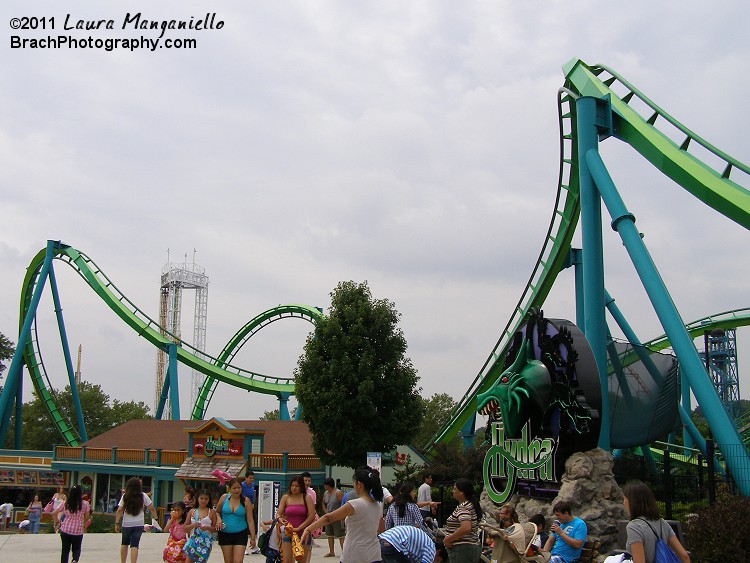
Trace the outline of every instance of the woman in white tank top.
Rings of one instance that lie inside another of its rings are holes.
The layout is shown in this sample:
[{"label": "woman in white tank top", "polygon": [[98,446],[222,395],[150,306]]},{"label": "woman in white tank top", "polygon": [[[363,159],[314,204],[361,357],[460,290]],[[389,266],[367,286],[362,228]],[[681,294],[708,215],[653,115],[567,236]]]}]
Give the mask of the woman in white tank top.
[{"label": "woman in white tank top", "polygon": [[326,514],[318,520],[307,526],[301,539],[303,543],[311,532],[333,522],[346,519],[346,534],[341,561],[345,563],[368,563],[381,560],[380,542],[377,535],[384,530],[382,499],[383,494],[379,474],[376,470],[364,466],[357,469],[353,476],[354,489],[360,498],[350,500],[334,511]]}]

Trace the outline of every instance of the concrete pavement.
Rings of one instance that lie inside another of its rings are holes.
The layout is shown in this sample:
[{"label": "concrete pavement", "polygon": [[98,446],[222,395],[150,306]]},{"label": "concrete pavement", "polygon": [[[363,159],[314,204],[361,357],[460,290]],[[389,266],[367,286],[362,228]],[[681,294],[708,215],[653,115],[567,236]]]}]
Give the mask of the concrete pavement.
[{"label": "concrete pavement", "polygon": [[[59,535],[50,533],[35,534],[2,533],[0,537],[0,563],[54,563],[60,560],[61,545]],[[80,563],[119,563],[120,533],[93,533],[84,535]],[[167,535],[162,533],[143,533],[138,558],[138,563],[162,563],[162,552],[165,546]],[[328,551],[328,545],[325,537],[315,539],[319,547],[313,548],[311,563],[336,563],[338,558],[323,558]],[[215,544],[210,559],[210,563],[223,563],[220,547]],[[265,557],[261,555],[246,555],[243,563],[265,563]],[[338,557],[341,553],[340,547],[336,541],[336,553]]]}]

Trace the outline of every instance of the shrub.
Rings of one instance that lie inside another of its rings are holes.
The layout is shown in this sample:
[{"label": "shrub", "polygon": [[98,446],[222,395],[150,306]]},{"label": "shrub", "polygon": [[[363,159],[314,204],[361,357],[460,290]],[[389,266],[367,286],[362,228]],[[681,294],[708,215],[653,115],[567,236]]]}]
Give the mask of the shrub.
[{"label": "shrub", "polygon": [[746,524],[750,521],[750,498],[734,497],[727,496],[712,506],[699,509],[689,519],[685,526],[687,547],[691,553],[691,560],[703,563],[724,563],[728,561],[750,561],[750,536],[747,532]]},{"label": "shrub", "polygon": [[96,513],[91,515],[92,524],[87,531],[89,533],[114,533],[114,514],[108,514]]}]

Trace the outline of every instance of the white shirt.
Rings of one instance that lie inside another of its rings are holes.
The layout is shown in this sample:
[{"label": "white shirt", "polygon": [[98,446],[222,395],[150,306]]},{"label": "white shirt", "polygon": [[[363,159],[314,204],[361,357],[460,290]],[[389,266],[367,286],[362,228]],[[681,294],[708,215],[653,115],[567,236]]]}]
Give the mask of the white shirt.
[{"label": "white shirt", "polygon": [[[425,482],[418,488],[417,497],[417,502],[432,502],[431,495],[431,486]],[[429,507],[419,507],[423,509],[429,509]]]},{"label": "white shirt", "polygon": [[[122,521],[121,525],[123,528],[128,527],[136,527],[144,525],[144,513],[147,507],[148,507],[153,503],[146,493],[142,493],[143,497],[143,510],[137,515],[128,514],[126,511],[123,511]],[[119,507],[124,507],[123,498],[124,500],[124,495],[122,496],[118,504]]]},{"label": "white shirt", "polygon": [[1,505],[0,506],[0,512],[2,515],[3,513],[6,518],[10,516],[11,513],[13,508],[13,504],[9,503],[5,503]]},{"label": "white shirt", "polygon": [[348,501],[355,513],[346,517],[346,535],[341,560],[350,563],[368,563],[381,560],[380,545],[377,535],[377,531],[383,510],[382,503],[359,498]]},{"label": "white shirt", "polygon": [[392,499],[392,496],[390,492],[386,487],[382,487],[383,497],[383,503],[385,503],[389,502],[388,498]]}]

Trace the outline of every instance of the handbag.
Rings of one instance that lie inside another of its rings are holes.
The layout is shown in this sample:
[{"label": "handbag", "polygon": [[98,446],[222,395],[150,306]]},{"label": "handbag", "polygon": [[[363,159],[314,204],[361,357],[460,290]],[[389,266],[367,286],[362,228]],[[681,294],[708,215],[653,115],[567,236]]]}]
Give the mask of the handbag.
[{"label": "handbag", "polygon": [[54,501],[52,500],[50,500],[45,506],[43,510],[44,510],[45,513],[49,513],[53,512],[54,506]]},{"label": "handbag", "polygon": [[[214,541],[214,535],[199,528],[194,528],[192,533],[183,546],[182,550],[194,563],[203,563],[208,562]],[[199,522],[198,508],[194,509],[193,522]]]},{"label": "handbag", "polygon": [[209,559],[213,543],[213,539],[212,534],[200,529],[196,529],[186,542],[182,549],[191,560],[198,563],[203,563]]}]

